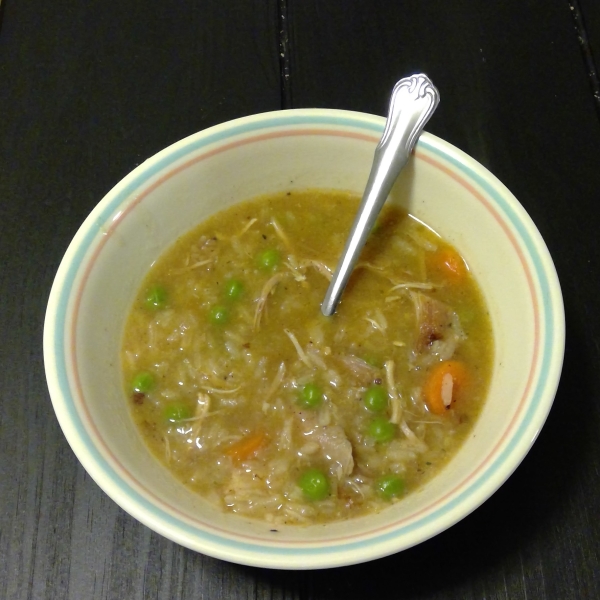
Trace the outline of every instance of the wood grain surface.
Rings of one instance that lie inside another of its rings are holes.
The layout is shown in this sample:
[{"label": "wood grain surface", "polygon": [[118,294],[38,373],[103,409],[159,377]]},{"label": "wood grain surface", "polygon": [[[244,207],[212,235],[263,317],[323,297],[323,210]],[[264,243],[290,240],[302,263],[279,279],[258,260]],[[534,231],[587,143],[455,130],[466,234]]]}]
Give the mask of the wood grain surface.
[{"label": "wood grain surface", "polygon": [[588,80],[599,117],[600,115],[600,75],[598,71],[600,52],[600,47],[598,43],[600,39],[600,6],[592,0],[570,0],[569,5],[582,55]]},{"label": "wood grain surface", "polygon": [[[598,227],[600,192],[600,112],[594,94],[600,56],[600,11],[596,0],[445,0],[402,1],[316,0],[135,0],[74,2],[67,0],[2,0],[0,7],[0,471],[0,599],[320,599],[388,597],[413,599],[560,600],[600,598],[600,253]],[[42,346],[44,312],[52,280],[70,240],[91,209],[114,184],[147,157],[184,136],[234,117],[291,107],[335,107],[385,115],[390,88],[398,78],[417,71],[427,72],[441,91],[442,103],[427,128],[477,158],[511,189],[535,221],[554,258],[564,294],[567,323],[567,344],[562,381],[548,421],[528,456],[504,486],[478,510],[446,532],[410,550],[365,565],[321,571],[281,572],[235,565],[189,551],[150,531],[115,505],[87,475],[68,446],[52,410],[44,376]]]}]

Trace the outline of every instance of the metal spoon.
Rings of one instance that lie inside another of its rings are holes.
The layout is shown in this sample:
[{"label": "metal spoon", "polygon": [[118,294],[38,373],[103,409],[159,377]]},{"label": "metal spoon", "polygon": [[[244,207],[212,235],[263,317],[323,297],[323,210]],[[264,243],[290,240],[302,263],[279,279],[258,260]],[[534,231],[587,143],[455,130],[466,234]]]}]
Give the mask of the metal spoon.
[{"label": "metal spoon", "polygon": [[374,160],[363,197],[344,249],[321,307],[322,313],[326,316],[331,316],[334,312],[358,259],[359,255],[397,177],[407,162],[420,134],[439,103],[439,92],[425,74],[417,74],[400,80],[394,87],[391,97],[389,113],[383,135],[375,151]]}]

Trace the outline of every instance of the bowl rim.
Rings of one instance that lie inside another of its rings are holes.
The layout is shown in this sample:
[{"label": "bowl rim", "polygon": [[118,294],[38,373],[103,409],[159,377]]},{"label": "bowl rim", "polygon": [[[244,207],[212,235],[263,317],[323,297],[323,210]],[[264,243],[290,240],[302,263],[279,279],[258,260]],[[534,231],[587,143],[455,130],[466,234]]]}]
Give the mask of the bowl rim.
[{"label": "bowl rim", "polygon": [[430,515],[426,521],[400,535],[395,529],[365,542],[365,537],[339,545],[324,544],[320,547],[287,547],[276,544],[240,542],[231,536],[219,536],[201,530],[195,535],[185,532],[186,523],[167,513],[157,516],[156,507],[125,482],[125,487],[115,485],[115,477],[120,479],[87,436],[70,393],[64,361],[66,349],[63,333],[69,318],[69,299],[87,252],[99,234],[98,223],[105,223],[128,198],[151,178],[199,148],[223,147],[227,141],[240,136],[254,135],[261,130],[320,127],[364,132],[370,139],[381,135],[385,122],[384,118],[363,113],[326,109],[293,109],[248,116],[217,125],[176,142],[145,161],[114,186],[95,207],[76,233],[61,262],[51,290],[44,325],[44,357],[46,376],[54,409],[62,429],[77,457],[94,480],[115,502],[141,522],[170,539],[194,550],[233,562],[255,566],[288,569],[322,568],[348,565],[375,559],[413,546],[441,532],[465,517],[493,494],[519,465],[538,436],[552,405],[561,373],[565,338],[564,310],[558,277],[545,243],[526,211],[504,185],[478,162],[452,145],[424,131],[417,145],[417,152],[424,151],[443,159],[452,171],[461,173],[499,206],[529,250],[540,286],[542,326],[547,333],[540,364],[544,375],[530,395],[533,399],[522,416],[510,442],[500,450],[481,475],[452,500],[453,506],[444,505],[443,513]]}]

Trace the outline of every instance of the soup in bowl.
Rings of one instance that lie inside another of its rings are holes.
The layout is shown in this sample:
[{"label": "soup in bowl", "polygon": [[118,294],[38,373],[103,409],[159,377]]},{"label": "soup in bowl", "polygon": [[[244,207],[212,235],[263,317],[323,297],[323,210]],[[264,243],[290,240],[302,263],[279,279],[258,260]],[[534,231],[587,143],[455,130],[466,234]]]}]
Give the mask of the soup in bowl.
[{"label": "soup in bowl", "polygon": [[405,549],[440,532],[470,513],[500,486],[524,457],[548,415],[560,374],[564,344],[564,318],[559,285],[546,246],[525,211],[505,187],[470,157],[426,132],[392,192],[336,315],[323,318],[319,306],[367,177],[384,119],[346,111],[296,110],[254,116],[223,124],[182,140],[142,164],[106,195],[81,227],[63,259],[52,290],[45,323],[44,352],[48,382],[57,417],[75,453],[98,484],[125,510],[159,533],[194,550],[238,563],[277,568],[322,568],[362,562]]},{"label": "soup in bowl", "polygon": [[138,429],[153,452],[176,477],[222,509],[277,525],[322,523],[375,513],[402,499],[432,477],[449,462],[471,430],[485,399],[493,360],[493,338],[487,308],[467,265],[458,252],[423,224],[390,203],[380,215],[335,315],[324,317],[319,309],[360,200],[342,191],[294,190],[241,202],[219,212],[178,240],[151,268],[135,300],[125,329],[123,349],[125,388]]}]

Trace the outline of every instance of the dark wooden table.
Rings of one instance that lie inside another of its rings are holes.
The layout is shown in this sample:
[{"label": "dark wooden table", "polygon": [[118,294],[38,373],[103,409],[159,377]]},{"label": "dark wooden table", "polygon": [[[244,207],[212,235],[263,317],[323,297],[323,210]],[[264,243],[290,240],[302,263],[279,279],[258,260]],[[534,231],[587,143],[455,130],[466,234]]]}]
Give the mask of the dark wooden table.
[{"label": "dark wooden table", "polygon": [[[595,63],[600,67],[600,2],[594,0],[98,0],[3,0],[0,9],[0,599],[240,599],[408,598],[413,599],[600,599],[600,232],[600,88]],[[427,72],[441,91],[442,103],[427,129],[463,149],[490,169],[513,191],[537,224],[555,260],[566,304],[567,344],[563,375],[553,410],[535,446],[513,476],[488,502],[452,529],[415,548],[369,564],[325,571],[281,572],[238,566],[197,554],[158,536],[122,511],[96,486],[74,457],[54,417],[44,377],[41,339],[45,307],[52,280],[68,243],[90,210],[119,179],[150,155],[186,135],[231,118],[290,107],[334,107],[383,114],[394,81],[417,70]]]}]

